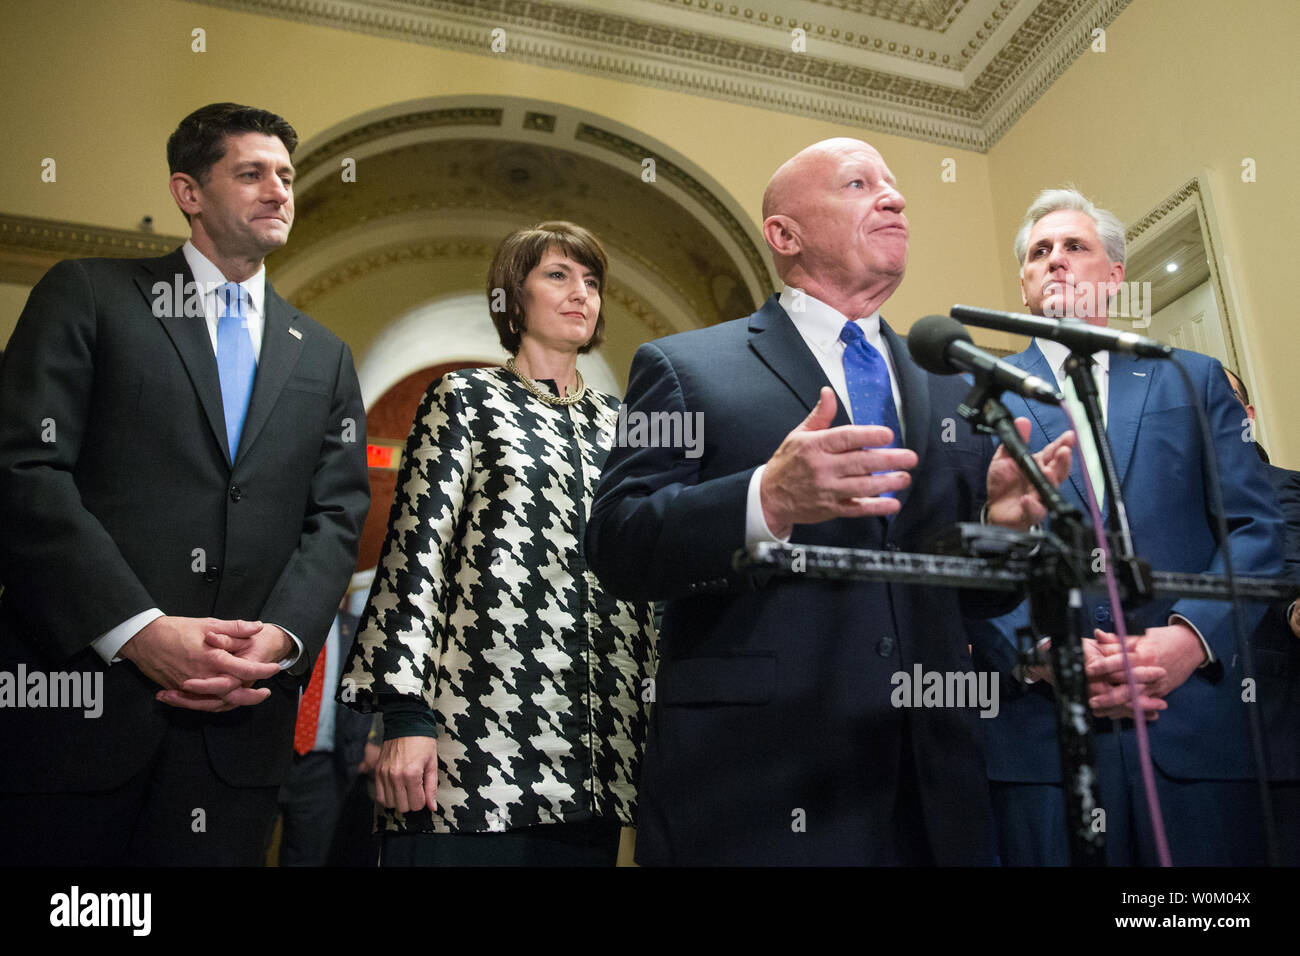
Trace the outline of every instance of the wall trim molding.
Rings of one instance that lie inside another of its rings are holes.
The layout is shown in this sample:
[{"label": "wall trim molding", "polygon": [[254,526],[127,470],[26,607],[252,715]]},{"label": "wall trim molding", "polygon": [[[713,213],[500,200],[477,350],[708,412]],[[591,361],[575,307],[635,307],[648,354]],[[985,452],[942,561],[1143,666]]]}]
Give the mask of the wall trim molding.
[{"label": "wall trim molding", "polygon": [[64,259],[95,257],[121,258],[154,257],[165,255],[184,243],[188,237],[110,228],[82,223],[0,213],[0,281],[32,285],[53,265]]}]

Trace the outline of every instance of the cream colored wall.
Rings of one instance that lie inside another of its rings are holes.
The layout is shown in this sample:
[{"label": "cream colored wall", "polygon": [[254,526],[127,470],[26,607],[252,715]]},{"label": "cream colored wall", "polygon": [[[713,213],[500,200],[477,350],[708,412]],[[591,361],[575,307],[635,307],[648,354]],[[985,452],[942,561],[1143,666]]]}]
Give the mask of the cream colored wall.
[{"label": "cream colored wall", "polygon": [[18,316],[25,303],[31,287],[6,282],[0,284],[0,350],[4,349],[12,332]]},{"label": "cream colored wall", "polygon": [[[44,0],[10,5],[0,46],[0,75],[5,89],[23,91],[0,99],[0,126],[8,140],[0,159],[0,211],[129,228],[148,212],[162,231],[182,232],[183,224],[166,191],[165,139],[181,117],[203,103],[225,99],[265,106],[287,116],[305,140],[354,115],[388,104],[429,96],[480,94],[524,95],[592,110],[638,129],[680,151],[726,187],[758,226],[762,191],[773,169],[804,145],[828,136],[863,135],[885,155],[908,198],[913,231],[910,275],[885,311],[898,328],[957,301],[994,302],[1002,289],[988,251],[995,239],[987,156],[683,94],[514,62],[507,55],[474,55],[245,14],[174,0]],[[58,161],[58,183],[40,183],[40,162],[47,155]],[[207,53],[190,53],[190,32],[197,27],[206,29]],[[940,182],[943,159],[956,160],[957,182]],[[17,315],[0,313],[0,336],[6,337]]]},{"label": "cream colored wall", "polygon": [[[1085,53],[989,153],[1003,302],[1007,308],[1021,309],[1011,242],[1024,210],[1040,188],[1070,181],[1127,222],[1145,214],[1190,178],[1206,168],[1225,243],[1226,262],[1240,309],[1236,329],[1244,368],[1263,423],[1261,435],[1276,462],[1300,468],[1300,427],[1294,382],[1300,355],[1293,287],[1300,257],[1300,194],[1295,176],[1300,137],[1295,108],[1300,99],[1300,72],[1295,68],[1293,44],[1300,29],[1300,5],[1293,0],[1265,0],[1228,4],[1215,0],[1135,0],[1108,29],[1106,53]],[[1258,182],[1242,183],[1242,159],[1257,161]]]}]

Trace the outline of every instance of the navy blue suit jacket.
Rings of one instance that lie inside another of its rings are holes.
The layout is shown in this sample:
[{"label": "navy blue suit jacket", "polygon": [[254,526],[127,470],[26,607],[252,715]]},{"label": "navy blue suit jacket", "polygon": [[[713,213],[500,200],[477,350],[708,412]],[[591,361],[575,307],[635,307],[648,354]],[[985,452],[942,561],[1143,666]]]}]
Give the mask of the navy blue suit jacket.
[{"label": "navy blue suit jacket", "polygon": [[[606,463],[586,535],[587,558],[604,585],[623,599],[668,599],[660,639],[660,664],[639,793],[637,860],[649,864],[858,864],[888,861],[894,816],[906,812],[924,827],[933,857],[942,865],[991,862],[990,815],[974,709],[897,709],[891,705],[892,675],[920,663],[928,671],[971,670],[957,590],[788,578],[757,584],[732,571],[732,554],[744,546],[746,497],[751,475],[813,408],[827,377],[775,297],[746,318],[644,344],[634,358],[626,401],[629,417],[638,412],[703,413],[704,439],[700,457],[687,457],[682,449],[614,446]],[[953,420],[966,386],[957,379],[929,375],[913,363],[901,339],[881,323],[902,391],[904,440],[920,457],[910,488],[898,495],[903,509],[892,518],[839,519],[795,528],[791,543],[918,551],[928,535],[957,521],[975,518],[983,502],[991,445]],[[900,763],[906,759],[915,765],[920,794],[900,797]],[[842,407],[833,425],[850,423]]]},{"label": "navy blue suit jacket", "polygon": [[[1169,362],[1111,354],[1107,423],[1137,553],[1158,571],[1223,573],[1223,555],[1213,522],[1206,461],[1211,452],[1217,455],[1234,572],[1239,575],[1274,576],[1282,572],[1283,521],[1253,444],[1244,439],[1243,412],[1231,391],[1218,360],[1178,349],[1177,356],[1190,373],[1196,394],[1188,396],[1181,377]],[[1137,610],[1137,619],[1147,627],[1165,625],[1173,612],[1196,624],[1218,663],[1200,669],[1166,698],[1170,707],[1148,726],[1153,760],[1166,775],[1194,779],[1237,779],[1253,776],[1239,656],[1228,601],[1159,598]],[[1060,781],[1054,698],[1048,684],[1031,684],[1020,699],[1004,703],[996,719],[985,721],[990,779],[1004,782],[1043,783]],[[1028,620],[1026,605],[1002,618],[970,623],[977,661],[1009,671],[1015,662],[1014,629]],[[1006,395],[1003,400],[1012,414],[1031,419],[1030,448],[1038,451],[1069,427],[1063,409]],[[1050,382],[1055,378],[1037,343],[1006,360]],[[1085,613],[1089,625],[1116,631],[1104,593],[1087,595]],[[1086,513],[1081,456],[1076,455],[1069,481],[1062,485],[1063,496]],[[1205,447],[1192,401],[1204,408],[1214,440],[1213,450]],[[1248,635],[1263,614],[1263,605],[1245,604],[1241,626]],[[1113,503],[1106,500],[1103,523]]]}]

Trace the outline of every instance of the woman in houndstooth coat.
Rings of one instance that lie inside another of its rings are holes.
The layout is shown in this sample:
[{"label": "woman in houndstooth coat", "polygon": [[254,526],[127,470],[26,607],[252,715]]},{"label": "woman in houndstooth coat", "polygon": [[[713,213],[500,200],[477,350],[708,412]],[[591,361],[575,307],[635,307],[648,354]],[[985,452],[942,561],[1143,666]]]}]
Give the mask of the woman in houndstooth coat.
[{"label": "woman in houndstooth coat", "polygon": [[613,864],[621,826],[635,823],[636,781],[653,687],[655,635],[650,604],[614,600],[587,567],[581,546],[594,490],[616,430],[618,399],[583,386],[576,357],[599,344],[604,332],[601,299],[607,260],[595,236],[570,223],[550,222],[515,233],[499,247],[488,280],[494,323],[511,358],[506,367],[452,371],[429,386],[407,442],[376,577],[341,684],[340,700],[359,710],[385,713],[385,740],[375,775],[384,865],[566,863]]}]

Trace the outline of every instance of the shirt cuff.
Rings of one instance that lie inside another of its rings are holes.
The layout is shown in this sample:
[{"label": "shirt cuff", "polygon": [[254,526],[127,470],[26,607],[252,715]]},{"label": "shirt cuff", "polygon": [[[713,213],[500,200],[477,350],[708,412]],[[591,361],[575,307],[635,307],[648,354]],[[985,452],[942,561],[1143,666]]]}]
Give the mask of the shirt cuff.
[{"label": "shirt cuff", "polygon": [[[294,643],[295,649],[290,656],[285,658],[279,662],[279,666],[282,671],[288,670],[299,661],[304,651],[304,648],[302,643],[295,634],[283,626],[274,622],[262,622],[273,624],[281,629]],[[324,646],[321,653],[325,652]]]},{"label": "shirt cuff", "polygon": [[93,649],[110,665],[119,660],[118,653],[125,644],[152,622],[165,615],[160,609],[152,608],[133,616],[91,642]]},{"label": "shirt cuff", "polygon": [[1204,667],[1209,665],[1215,663],[1216,659],[1207,641],[1197,627],[1189,620],[1179,614],[1174,613],[1169,616],[1167,624],[1172,625],[1178,623],[1184,624],[1193,630],[1201,644],[1204,650],[1206,657],[1206,661],[1197,667]]},{"label": "shirt cuff", "polygon": [[784,544],[789,542],[791,536],[779,537],[772,533],[764,518],[761,499],[761,481],[766,465],[764,464],[755,469],[748,486],[745,523],[745,547],[750,550],[757,543],[767,542]]},{"label": "shirt cuff", "polygon": [[[1040,679],[1030,674],[1030,668],[1022,663],[1016,663],[1012,676],[1025,685],[1032,685]],[[1051,646],[1051,637],[1043,637],[1035,644],[1035,653],[1040,656],[1047,652]]]}]

